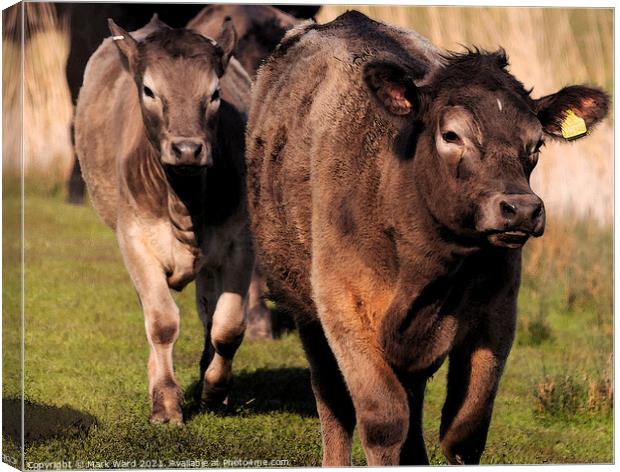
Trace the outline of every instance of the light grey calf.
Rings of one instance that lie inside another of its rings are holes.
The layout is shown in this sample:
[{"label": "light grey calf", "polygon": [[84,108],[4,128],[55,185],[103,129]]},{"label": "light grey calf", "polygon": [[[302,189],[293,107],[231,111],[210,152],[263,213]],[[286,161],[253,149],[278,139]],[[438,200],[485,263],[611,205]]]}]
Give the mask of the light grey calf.
[{"label": "light grey calf", "polygon": [[254,262],[246,211],[243,137],[250,94],[250,80],[238,62],[230,56],[237,39],[231,21],[224,21],[219,37],[214,40],[187,29],[171,29],[155,17],[143,28],[130,35],[110,20],[111,38],[105,40],[89,61],[77,105],[75,127],[77,152],[93,205],[105,223],[115,230],[126,266],[142,304],[150,353],[148,364],[148,389],[152,404],[151,423],[182,423],[181,394],[173,369],[173,346],[179,334],[180,316],[169,289],[180,290],[195,278],[197,307],[205,329],[205,347],[201,363],[202,401],[207,404],[225,401],[230,386],[232,359],[243,337],[245,326],[245,304]]}]

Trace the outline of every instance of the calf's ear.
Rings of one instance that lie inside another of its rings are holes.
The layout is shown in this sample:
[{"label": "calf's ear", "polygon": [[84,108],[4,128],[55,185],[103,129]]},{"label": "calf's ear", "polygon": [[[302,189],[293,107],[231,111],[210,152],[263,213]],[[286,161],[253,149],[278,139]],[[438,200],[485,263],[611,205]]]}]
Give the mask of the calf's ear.
[{"label": "calf's ear", "polygon": [[363,73],[363,78],[372,93],[378,100],[390,113],[400,116],[409,115],[411,112],[419,109],[420,97],[419,91],[415,84],[410,74],[401,66],[392,62],[385,62],[381,61],[368,63],[364,68]]},{"label": "calf's ear", "polygon": [[[555,93],[535,100],[535,111],[546,133],[555,137],[568,140],[576,139],[587,135],[591,129],[603,119],[608,114],[610,98],[604,91],[597,88],[592,88],[580,85],[566,87]],[[561,131],[564,124],[564,133]]]},{"label": "calf's ear", "polygon": [[237,39],[237,34],[231,19],[227,16],[224,21],[219,35],[216,39],[217,44],[219,45],[223,52],[222,59],[221,58],[223,71],[227,66],[230,58],[236,45]]},{"label": "calf's ear", "polygon": [[114,42],[121,53],[127,60],[130,68],[133,68],[137,60],[138,52],[138,48],[136,40],[126,31],[120,27],[110,18],[108,20],[108,25]]}]

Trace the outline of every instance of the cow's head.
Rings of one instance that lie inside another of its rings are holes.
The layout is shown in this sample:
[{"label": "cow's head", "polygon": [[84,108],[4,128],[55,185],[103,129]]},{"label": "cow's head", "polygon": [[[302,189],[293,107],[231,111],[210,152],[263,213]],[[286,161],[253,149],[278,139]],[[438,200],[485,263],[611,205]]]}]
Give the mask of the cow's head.
[{"label": "cow's head", "polygon": [[[542,201],[531,189],[529,180],[546,139],[556,139],[566,141],[584,136],[583,125],[589,131],[608,113],[609,97],[599,89],[582,86],[571,86],[539,99],[533,99],[520,82],[506,70],[508,63],[504,50],[493,53],[475,51],[447,56],[445,65],[430,76],[427,85],[416,87],[409,72],[399,64],[382,62],[369,63],[365,68],[364,77],[371,91],[393,118],[402,122],[413,145],[408,146],[411,154],[402,158],[411,160],[417,180],[410,183],[421,188],[421,195],[434,219],[457,235],[487,241],[496,246],[515,248],[522,246],[529,237],[542,235],[545,227],[545,209]],[[563,137],[562,125],[576,127]]]},{"label": "cow's head", "polygon": [[135,81],[147,137],[159,154],[162,163],[180,171],[190,171],[207,167],[213,164],[213,155],[218,123],[218,113],[221,101],[219,79],[223,75],[236,42],[236,33],[229,18],[224,21],[220,34],[215,40],[186,29],[172,29],[154,17],[147,27],[155,30],[139,42],[110,19],[109,26],[116,45],[126,60],[126,64]]}]

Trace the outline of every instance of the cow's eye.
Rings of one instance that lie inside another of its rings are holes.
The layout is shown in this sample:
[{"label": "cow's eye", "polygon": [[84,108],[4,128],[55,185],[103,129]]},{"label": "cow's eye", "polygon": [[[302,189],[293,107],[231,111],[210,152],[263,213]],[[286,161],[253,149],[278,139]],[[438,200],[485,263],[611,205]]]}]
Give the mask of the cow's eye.
[{"label": "cow's eye", "polygon": [[216,89],[213,93],[211,97],[211,102],[214,102],[220,99],[220,90],[218,89]]},{"label": "cow's eye", "polygon": [[536,165],[538,161],[541,148],[545,145],[544,140],[540,139],[532,151],[530,155],[530,162],[532,166]]},{"label": "cow's eye", "polygon": [[545,141],[542,139],[540,139],[536,145],[533,151],[533,154],[535,154],[539,153],[541,148],[545,145]]},{"label": "cow's eye", "polygon": [[145,86],[143,86],[143,91],[144,95],[152,99],[156,98],[154,93],[149,87]]},{"label": "cow's eye", "polygon": [[461,144],[462,142],[461,138],[454,132],[452,131],[449,131],[442,133],[442,138],[446,143],[455,144]]}]

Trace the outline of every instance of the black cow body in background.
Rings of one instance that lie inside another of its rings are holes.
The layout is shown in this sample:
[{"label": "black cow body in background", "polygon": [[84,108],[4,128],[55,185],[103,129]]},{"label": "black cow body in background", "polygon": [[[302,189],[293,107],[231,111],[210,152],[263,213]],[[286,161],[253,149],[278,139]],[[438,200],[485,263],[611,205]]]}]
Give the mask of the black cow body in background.
[{"label": "black cow body in background", "polygon": [[[206,4],[124,3],[55,3],[59,17],[69,18],[70,26],[70,50],[66,70],[67,79],[73,103],[75,104],[81,87],[85,67],[89,58],[109,34],[107,19],[112,17],[117,24],[121,25],[129,32],[140,28],[146,24],[155,13],[167,24],[176,28],[184,26],[204,8]],[[83,202],[85,188],[78,160],[74,158],[74,164],[68,184],[68,202],[79,204]],[[280,5],[276,8],[299,18],[311,18],[321,6]]]}]

